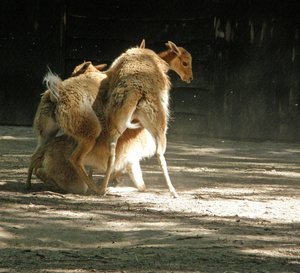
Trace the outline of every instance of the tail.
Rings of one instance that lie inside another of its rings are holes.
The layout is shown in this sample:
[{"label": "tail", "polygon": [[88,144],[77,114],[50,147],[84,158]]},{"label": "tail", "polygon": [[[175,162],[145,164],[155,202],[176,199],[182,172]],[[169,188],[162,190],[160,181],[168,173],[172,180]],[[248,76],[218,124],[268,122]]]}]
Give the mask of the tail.
[{"label": "tail", "polygon": [[131,123],[129,120],[126,124],[127,128],[132,129],[137,129],[141,127],[140,123]]},{"label": "tail", "polygon": [[59,94],[62,90],[61,84],[62,82],[62,80],[55,74],[49,69],[49,71],[44,78],[44,81],[43,81],[50,92],[50,99],[52,102],[56,102],[60,101],[61,98]]},{"label": "tail", "polygon": [[126,121],[126,127],[129,129],[137,129],[141,127],[140,123],[139,122],[137,123],[132,123],[131,120],[132,122],[132,117]]},{"label": "tail", "polygon": [[135,110],[137,109],[134,109],[134,112],[133,110],[129,118],[126,122],[126,127],[130,129],[137,129],[141,127],[140,123],[139,122],[137,123],[132,123],[132,119],[133,120],[138,117],[135,117]]}]

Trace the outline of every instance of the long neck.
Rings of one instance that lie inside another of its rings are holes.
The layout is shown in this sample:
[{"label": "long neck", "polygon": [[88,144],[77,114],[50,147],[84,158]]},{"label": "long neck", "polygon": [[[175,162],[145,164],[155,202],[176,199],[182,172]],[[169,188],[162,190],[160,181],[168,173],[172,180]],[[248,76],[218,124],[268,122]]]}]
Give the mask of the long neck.
[{"label": "long neck", "polygon": [[176,57],[176,53],[171,50],[172,49],[170,49],[166,51],[158,54],[158,56],[168,63],[170,66],[171,61]]}]

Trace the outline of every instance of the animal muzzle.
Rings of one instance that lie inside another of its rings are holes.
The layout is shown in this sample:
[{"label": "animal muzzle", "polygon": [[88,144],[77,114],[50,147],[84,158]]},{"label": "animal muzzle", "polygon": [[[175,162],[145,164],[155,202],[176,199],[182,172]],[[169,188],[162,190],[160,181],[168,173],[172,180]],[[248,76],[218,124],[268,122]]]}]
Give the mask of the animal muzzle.
[{"label": "animal muzzle", "polygon": [[187,82],[188,84],[193,80],[193,76],[184,76],[184,78],[182,80]]}]

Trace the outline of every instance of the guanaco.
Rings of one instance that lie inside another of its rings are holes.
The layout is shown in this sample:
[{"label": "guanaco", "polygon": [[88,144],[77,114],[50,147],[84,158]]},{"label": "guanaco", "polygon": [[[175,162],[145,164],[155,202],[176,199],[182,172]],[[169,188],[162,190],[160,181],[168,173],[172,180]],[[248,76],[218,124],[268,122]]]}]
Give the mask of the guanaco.
[{"label": "guanaco", "polygon": [[[100,75],[94,75],[90,73],[78,76],[75,82],[72,78],[63,82],[57,77],[50,75],[46,77],[49,89],[52,95],[56,100],[55,117],[58,121],[59,126],[66,133],[72,136],[78,141],[78,145],[74,150],[70,157],[70,161],[77,171],[80,177],[90,188],[98,193],[105,194],[107,182],[112,171],[115,158],[113,154],[112,146],[116,145],[116,140],[121,136],[120,132],[114,135],[114,144],[110,136],[108,141],[110,148],[110,156],[108,162],[107,172],[103,188],[100,192],[88,178],[85,172],[82,164],[82,160],[87,153],[92,149],[95,144],[96,138],[100,135],[101,125],[99,121],[101,118],[101,110],[94,111],[97,99],[97,89],[102,88],[108,88],[113,92],[109,92],[108,101],[119,104],[114,98],[110,99],[116,95],[121,95],[106,84],[115,78],[117,64],[120,60],[120,56],[113,64],[109,70]],[[156,102],[160,109],[155,109],[156,106],[151,106],[149,110],[159,110],[155,117],[161,127],[158,133],[153,130],[153,124],[149,123],[153,134],[157,137],[158,146],[157,151],[158,158],[170,191],[173,196],[177,196],[176,192],[172,185],[168,175],[165,160],[163,155],[165,150],[165,136],[167,124],[168,110],[168,100],[170,85],[169,80],[166,73],[170,66],[180,75],[182,80],[189,82],[193,78],[191,68],[191,57],[189,59],[185,56],[191,56],[184,49],[178,47],[171,42],[167,42],[169,49],[167,52],[157,55],[152,51],[141,48],[139,50],[146,50],[151,55],[150,59],[154,58],[150,63],[154,60],[161,73],[158,81],[162,80],[165,90],[159,94],[160,90],[156,95]],[[141,106],[147,102],[141,97],[143,99],[139,105],[135,105],[136,109],[132,109],[139,115],[135,115],[143,126],[148,124],[150,119],[145,110],[139,111]],[[135,129],[139,126],[130,122],[130,121],[126,123],[126,127]],[[117,127],[120,125],[110,124],[112,116],[110,113],[107,117],[109,129],[112,125]],[[144,78],[148,87],[147,81],[153,82],[150,74]],[[140,85],[144,80],[140,78],[136,80]],[[52,133],[51,137],[46,140],[48,140],[57,133]],[[120,128],[123,133],[126,128]],[[148,73],[145,69],[144,77]],[[141,94],[135,93],[138,98]],[[165,59],[169,66],[165,62],[161,61]],[[102,81],[107,83],[102,85]],[[137,88],[133,85],[132,87]]]}]

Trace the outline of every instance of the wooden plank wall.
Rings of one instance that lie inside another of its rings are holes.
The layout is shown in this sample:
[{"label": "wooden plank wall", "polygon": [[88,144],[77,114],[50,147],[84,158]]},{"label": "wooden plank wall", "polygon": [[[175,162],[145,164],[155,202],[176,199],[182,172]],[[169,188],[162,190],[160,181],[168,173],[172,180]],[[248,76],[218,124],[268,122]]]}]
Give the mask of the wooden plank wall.
[{"label": "wooden plank wall", "polygon": [[183,83],[175,73],[170,73],[173,86],[171,94],[171,103],[174,119],[170,124],[170,133],[185,133],[219,137],[262,139],[283,139],[292,140],[299,139],[298,121],[299,79],[299,42],[298,38],[299,24],[299,16],[295,11],[294,6],[284,1],[232,1],[190,1],[188,5],[180,1],[173,1],[158,8],[150,2],[141,4],[134,1],[110,1],[99,5],[95,2],[88,5],[81,2],[67,1],[66,20],[66,73],[70,73],[75,65],[88,59],[96,63],[110,63],[128,47],[138,45],[142,39],[146,38],[146,46],[157,52],[164,50],[164,43],[170,40],[190,51],[193,57],[194,80],[190,85]]},{"label": "wooden plank wall", "polygon": [[237,6],[230,13],[226,12],[217,17],[217,25],[221,35],[216,31],[217,38],[214,51],[216,68],[214,72],[215,77],[215,104],[216,118],[214,135],[242,138],[280,139],[289,140],[299,140],[299,81],[300,77],[299,62],[299,27],[300,20],[298,10],[300,4],[284,1],[248,1],[246,5]]},{"label": "wooden plank wall", "polygon": [[[164,43],[170,40],[187,49],[193,55],[193,65],[194,79],[190,85],[183,82],[173,71],[169,72],[173,86],[171,92],[171,107],[174,119],[170,123],[169,133],[184,133],[218,137],[282,140],[299,140],[300,59],[299,32],[299,4],[294,1],[276,0],[213,0],[191,1],[166,1],[158,6],[155,1],[112,0],[108,1],[87,1],[69,0],[49,2],[34,0],[16,6],[10,5],[10,1],[3,1],[2,30],[6,40],[1,40],[0,48],[8,52],[2,62],[1,88],[0,105],[0,124],[17,124],[30,125],[43,87],[41,83],[46,70],[47,65],[64,78],[69,76],[74,67],[85,60],[89,60],[96,64],[103,63],[109,64],[129,47],[138,45],[145,38],[147,47],[158,53],[166,49]],[[20,10],[28,14],[17,21],[9,20]],[[18,82],[12,75],[19,75]]]},{"label": "wooden plank wall", "polygon": [[0,4],[0,67],[0,125],[32,125],[34,115],[38,104],[40,100],[40,95],[45,89],[42,82],[48,66],[59,74],[62,69],[61,62],[61,18],[62,14],[61,3],[57,1],[46,2],[37,0],[25,1],[16,1],[2,0]]}]

